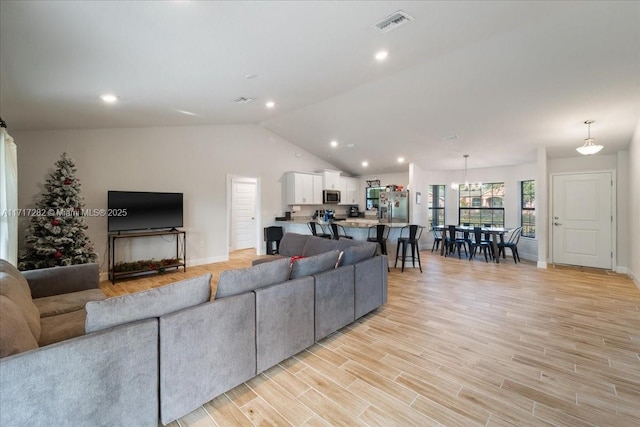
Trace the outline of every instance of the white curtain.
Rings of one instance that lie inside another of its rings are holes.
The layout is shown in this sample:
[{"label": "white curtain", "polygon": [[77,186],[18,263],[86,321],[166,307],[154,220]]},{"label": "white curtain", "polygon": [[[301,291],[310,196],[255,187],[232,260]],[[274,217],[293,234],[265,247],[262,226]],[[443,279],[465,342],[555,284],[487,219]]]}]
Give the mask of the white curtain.
[{"label": "white curtain", "polygon": [[17,210],[18,206],[17,161],[17,151],[16,146],[13,140],[4,128],[0,128],[0,258],[8,261],[14,265],[17,265],[18,227],[18,215]]}]

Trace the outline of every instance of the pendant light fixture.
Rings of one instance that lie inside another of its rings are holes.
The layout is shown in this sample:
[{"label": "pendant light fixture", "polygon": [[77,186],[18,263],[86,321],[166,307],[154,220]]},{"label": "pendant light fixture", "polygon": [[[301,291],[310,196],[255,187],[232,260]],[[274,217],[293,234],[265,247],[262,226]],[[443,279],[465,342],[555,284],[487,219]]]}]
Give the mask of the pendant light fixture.
[{"label": "pendant light fixture", "polygon": [[595,122],[592,120],[588,120],[584,122],[588,127],[588,137],[585,141],[584,145],[575,149],[580,153],[584,155],[591,155],[595,154],[601,150],[602,150],[603,146],[594,144],[596,139],[590,137],[590,125]]},{"label": "pendant light fixture", "polygon": [[[468,181],[467,175],[468,169],[468,159],[469,155],[464,153],[463,157],[465,162],[464,171],[464,184],[469,191],[469,189],[474,190],[476,190],[482,187],[482,183],[474,183],[470,184]],[[451,185],[452,190],[457,191],[459,188],[460,184],[453,182]]]}]

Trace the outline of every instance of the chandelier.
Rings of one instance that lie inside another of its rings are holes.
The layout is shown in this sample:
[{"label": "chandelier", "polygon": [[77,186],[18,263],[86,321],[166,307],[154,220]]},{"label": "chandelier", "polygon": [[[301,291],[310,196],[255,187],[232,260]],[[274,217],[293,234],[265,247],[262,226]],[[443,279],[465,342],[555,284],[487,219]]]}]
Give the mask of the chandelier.
[{"label": "chandelier", "polygon": [[595,138],[591,138],[590,133],[590,125],[595,122],[592,120],[588,120],[583,123],[588,124],[588,137],[582,146],[575,149],[581,154],[586,155],[591,155],[595,154],[601,150],[602,150],[603,146],[594,144],[595,142]]},{"label": "chandelier", "polygon": [[451,185],[451,190],[458,191],[461,185],[465,186],[467,190],[479,190],[482,186],[482,182],[474,183],[469,183],[467,175],[468,169],[468,160],[469,154],[463,154],[464,162],[464,184],[461,184],[454,182]]}]

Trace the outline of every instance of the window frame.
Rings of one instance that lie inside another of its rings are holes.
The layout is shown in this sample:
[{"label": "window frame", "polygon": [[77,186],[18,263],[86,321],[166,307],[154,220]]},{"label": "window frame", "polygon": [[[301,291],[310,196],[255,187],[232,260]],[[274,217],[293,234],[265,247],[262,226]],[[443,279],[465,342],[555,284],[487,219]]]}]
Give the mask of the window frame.
[{"label": "window frame", "polygon": [[[535,194],[536,180],[524,180],[520,182],[520,226],[522,226],[522,230],[521,237],[535,239],[536,237],[535,214],[536,216],[536,199]],[[526,207],[527,203],[525,200],[526,195],[532,197],[532,201],[533,207]],[[527,183],[532,183],[532,192],[530,191],[525,192],[525,187]],[[525,221],[525,211],[530,220]],[[533,222],[531,222],[531,218],[533,218]]]},{"label": "window frame", "polygon": [[[479,190],[473,190],[470,185],[464,184],[460,184],[458,191],[458,224],[468,223],[474,226],[483,226],[490,223],[492,227],[498,227],[503,228],[505,225],[504,199],[505,195],[505,182],[482,183],[480,196],[472,195],[471,192]],[[472,211],[477,211],[481,219],[480,222],[471,221]],[[473,200],[480,197],[482,201],[482,206],[474,206]],[[498,206],[491,205],[498,204],[493,201],[499,199],[503,202]],[[491,221],[486,221],[486,215],[490,211]],[[501,188],[502,192],[498,194],[495,193],[496,188]],[[463,205],[463,199],[467,199],[469,204]],[[487,188],[491,189],[490,193],[485,196]],[[464,196],[463,192],[468,192]]]},{"label": "window frame", "polygon": [[[429,185],[428,196],[428,220],[431,230],[436,226],[444,226],[446,221],[446,185],[440,184],[435,184],[433,185]],[[438,206],[434,206],[433,199],[438,198]],[[437,220],[442,219],[442,224]]]}]

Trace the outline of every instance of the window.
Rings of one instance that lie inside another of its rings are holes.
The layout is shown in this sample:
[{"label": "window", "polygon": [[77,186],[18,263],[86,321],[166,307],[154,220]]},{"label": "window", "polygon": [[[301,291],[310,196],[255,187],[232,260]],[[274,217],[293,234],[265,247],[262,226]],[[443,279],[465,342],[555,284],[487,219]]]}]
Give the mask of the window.
[{"label": "window", "polygon": [[438,226],[445,226],[445,195],[446,185],[429,185],[428,202],[428,220],[431,227]]},{"label": "window", "polygon": [[479,185],[471,185],[461,184],[459,188],[459,223],[474,226],[481,226],[504,227],[504,209],[503,205],[504,195],[504,183],[487,183]]},{"label": "window", "polygon": [[367,187],[365,191],[366,210],[371,210],[379,208],[379,198],[380,192],[384,191],[385,187],[376,186],[378,187]]},{"label": "window", "polygon": [[525,237],[535,238],[535,180],[521,181],[521,216],[522,236]]}]

